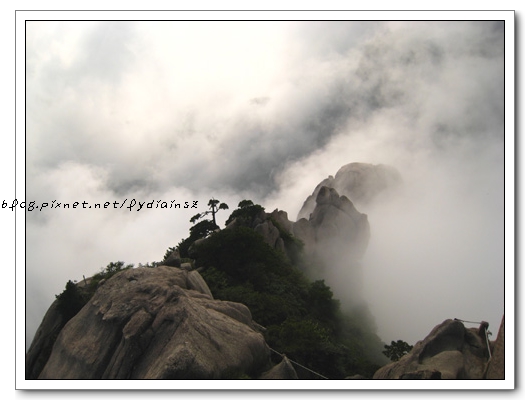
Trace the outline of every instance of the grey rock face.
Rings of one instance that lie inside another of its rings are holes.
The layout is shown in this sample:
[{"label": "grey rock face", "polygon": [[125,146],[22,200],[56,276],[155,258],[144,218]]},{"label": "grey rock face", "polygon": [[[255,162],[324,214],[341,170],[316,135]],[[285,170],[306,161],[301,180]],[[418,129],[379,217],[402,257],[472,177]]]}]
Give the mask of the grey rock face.
[{"label": "grey rock face", "polygon": [[[366,215],[358,212],[351,201],[344,196],[340,196],[335,189],[323,186],[319,190],[315,200],[315,206],[309,219],[299,219],[293,226],[293,234],[304,242],[307,254],[311,254],[318,248],[325,248],[326,252],[335,248],[337,244],[347,247],[360,258],[365,251],[369,238],[369,223]],[[326,246],[329,242],[333,245]]]},{"label": "grey rock face", "polygon": [[281,362],[275,366],[270,370],[264,373],[259,379],[280,380],[294,380],[299,379],[297,374],[294,368],[288,358],[284,356]]},{"label": "grey rock face", "polygon": [[337,297],[347,304],[358,303],[362,301],[362,275],[360,261],[366,250],[370,236],[370,228],[367,216],[359,212],[347,197],[339,195],[335,189],[325,186],[321,186],[315,198],[315,206],[309,219],[303,218],[298,220],[293,226],[293,232],[296,237],[304,242],[304,251],[308,265],[312,267],[314,279],[324,279]]},{"label": "grey rock face", "polygon": [[255,231],[261,235],[262,235],[265,242],[274,249],[278,240],[280,237],[280,233],[279,231],[270,220],[264,221],[266,222],[261,223],[254,228]]},{"label": "grey rock face", "polygon": [[[267,213],[263,211],[259,213],[253,219],[249,220],[239,217],[237,217],[230,222],[226,227],[226,229],[234,229],[241,226],[253,229],[263,237],[264,242],[274,249],[282,253],[286,254],[286,246],[282,235],[293,235],[293,229],[294,223],[288,219],[287,212],[276,209],[272,213]],[[284,232],[279,232],[281,228]]]},{"label": "grey rock face", "polygon": [[340,196],[335,189],[323,186],[319,191],[316,200],[316,205],[309,219],[309,221],[315,232],[315,241],[318,248],[322,248],[328,255],[330,252],[332,257],[339,257],[347,249],[349,255],[353,253],[356,259],[360,259],[364,253],[369,240],[370,233],[368,220],[366,215],[358,212],[351,201],[344,196]]},{"label": "grey rock face", "polygon": [[409,353],[402,357],[399,361],[388,364],[377,371],[374,375],[373,379],[482,379],[489,357],[483,331],[479,328],[466,328],[461,321],[448,319],[434,328],[424,340],[417,343]]},{"label": "grey rock face", "polygon": [[[206,284],[195,270],[190,272],[172,267],[163,266],[155,268],[139,268],[126,270],[115,275],[99,288],[89,302],[62,329],[44,366],[33,366],[28,373],[42,379],[214,379],[237,373],[257,375],[270,367],[269,349],[261,333],[254,329],[250,312],[246,306],[237,303],[213,300]],[[33,363],[39,362],[38,351],[32,346],[26,357],[31,357]],[[33,343],[36,347],[42,345],[43,334]]]},{"label": "grey rock face", "polygon": [[191,271],[192,269],[192,264],[188,262],[184,263],[181,263],[180,268],[187,271]]},{"label": "grey rock face", "polygon": [[293,230],[293,222],[288,219],[288,215],[287,212],[281,210],[275,209],[270,215],[270,217],[274,220],[280,225],[283,230],[292,235],[294,233]]},{"label": "grey rock face", "polygon": [[505,378],[505,356],[504,315],[498,332],[497,338],[491,347],[492,351],[492,356],[488,364],[485,377],[487,379],[496,379],[501,380]]},{"label": "grey rock face", "polygon": [[175,250],[171,252],[171,253],[162,263],[162,265],[177,267],[177,268],[181,266],[181,259],[180,254],[178,250]]},{"label": "grey rock face", "polygon": [[360,262],[366,250],[370,237],[370,227],[367,216],[357,210],[356,206],[364,206],[386,191],[390,192],[401,184],[401,178],[398,171],[389,166],[358,163],[352,163],[342,166],[335,176],[330,176],[322,181],[304,203],[293,226],[293,235],[304,242],[308,265],[313,266],[313,279],[324,279],[339,299],[347,305],[356,305],[363,302],[362,290],[363,284],[363,274]]},{"label": "grey rock face", "polygon": [[359,206],[368,204],[381,194],[385,192],[394,189],[400,185],[402,181],[400,174],[396,169],[386,165],[376,165],[360,163],[352,163],[342,166],[334,177],[330,176],[317,185],[312,195],[309,196],[304,203],[297,217],[297,220],[304,218],[309,219],[312,212],[315,207],[317,198],[320,188],[324,186],[335,189],[340,195],[344,195],[355,204]]},{"label": "grey rock face", "polygon": [[26,369],[25,373],[26,379],[36,379],[44,367],[48,359],[56,339],[64,324],[64,319],[58,308],[58,302],[56,299],[50,306],[37,330],[31,345],[26,355],[25,365]]},{"label": "grey rock face", "polygon": [[212,293],[203,278],[198,271],[194,270],[188,273],[186,279],[186,287],[189,289],[193,289],[198,291],[203,294],[207,295],[213,299]]}]

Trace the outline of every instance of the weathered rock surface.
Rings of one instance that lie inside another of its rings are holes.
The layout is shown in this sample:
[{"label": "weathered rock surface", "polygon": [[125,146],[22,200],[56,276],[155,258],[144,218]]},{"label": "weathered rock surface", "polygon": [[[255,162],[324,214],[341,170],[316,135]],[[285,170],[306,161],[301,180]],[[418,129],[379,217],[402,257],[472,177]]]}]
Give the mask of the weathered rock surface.
[{"label": "weathered rock surface", "polygon": [[388,364],[377,371],[374,375],[373,379],[482,379],[488,362],[489,356],[485,336],[485,327],[475,328],[466,328],[461,321],[448,319],[434,328],[424,340],[417,343],[409,353],[402,357],[399,361]]},{"label": "weathered rock surface", "polygon": [[485,377],[487,379],[497,379],[501,380],[505,379],[505,341],[504,320],[504,316],[503,316],[496,340],[492,345],[492,356],[488,364]]},{"label": "weathered rock surface", "polygon": [[382,193],[398,187],[402,181],[401,177],[398,171],[392,167],[385,165],[375,165],[363,163],[351,163],[341,167],[334,177],[330,176],[317,185],[312,195],[309,196],[304,203],[297,217],[297,220],[304,218],[309,219],[312,212],[316,205],[317,197],[321,187],[325,186],[334,189],[341,195],[348,197],[354,204],[361,205],[365,205],[369,203]]},{"label": "weathered rock surface", "polygon": [[58,309],[58,302],[56,299],[51,305],[44,317],[41,324],[37,330],[31,345],[26,355],[26,361],[25,365],[26,369],[25,374],[26,379],[36,379],[44,367],[48,359],[56,339],[58,335],[65,323],[63,316]]},{"label": "weathered rock surface", "polygon": [[[287,212],[276,209],[272,213],[267,213],[264,211],[258,213],[253,219],[249,220],[243,218],[237,217],[226,226],[226,229],[233,229],[237,227],[244,226],[252,229],[263,237],[263,240],[271,247],[285,254],[286,250],[285,242],[283,238],[286,235],[293,235],[293,222],[289,221]],[[281,228],[283,232],[279,232]]]},{"label": "weathered rock surface", "polygon": [[288,219],[288,215],[287,212],[281,210],[275,209],[270,215],[270,216],[283,230],[289,234],[294,234],[293,229],[293,227],[294,223]]},{"label": "weathered rock surface", "polygon": [[27,373],[31,378],[50,379],[209,379],[228,377],[234,374],[246,374],[256,377],[270,367],[270,352],[261,333],[255,330],[249,309],[241,304],[212,299],[211,293],[199,274],[172,267],[162,266],[155,268],[143,268],[129,269],[117,274],[100,286],[90,301],[62,329],[58,335],[50,355],[46,359],[46,337],[54,327],[57,318],[51,306],[27,355]]},{"label": "weathered rock surface", "polygon": [[291,363],[288,358],[284,356],[281,362],[275,366],[270,370],[264,373],[260,378],[261,379],[288,380],[294,380],[299,379],[297,374]]},{"label": "weathered rock surface", "polygon": [[176,267],[178,267],[177,268],[181,266],[181,259],[179,251],[176,249],[171,252],[163,262],[161,262],[161,265]]},{"label": "weathered rock surface", "polygon": [[366,215],[359,212],[348,198],[340,195],[335,189],[325,186],[321,186],[315,200],[315,206],[309,219],[303,218],[298,220],[293,226],[294,236],[304,242],[304,251],[308,265],[311,266],[310,274],[316,279],[324,279],[339,299],[349,304],[362,302],[362,275],[360,261],[367,247],[370,236],[370,226]]},{"label": "weathered rock surface", "polygon": [[284,252],[284,246],[283,241],[280,235],[280,231],[274,225],[271,220],[267,220],[255,226],[254,230],[261,235],[262,235],[265,242],[274,249]]},{"label": "weathered rock surface", "polygon": [[335,189],[323,186],[319,189],[316,199],[316,205],[313,210],[307,224],[306,219],[301,219],[294,224],[293,232],[306,244],[306,252],[310,255],[316,252],[327,255],[332,258],[339,257],[347,251],[348,255],[353,256],[357,259],[361,258],[365,251],[370,237],[370,229],[367,216],[359,212],[347,197],[339,195]]}]

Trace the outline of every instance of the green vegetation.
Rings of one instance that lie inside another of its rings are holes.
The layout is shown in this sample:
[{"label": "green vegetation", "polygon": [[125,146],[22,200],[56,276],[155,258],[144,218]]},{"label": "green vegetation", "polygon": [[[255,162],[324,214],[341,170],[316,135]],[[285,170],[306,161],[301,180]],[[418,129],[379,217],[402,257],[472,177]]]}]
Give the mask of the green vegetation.
[{"label": "green vegetation", "polygon": [[[249,227],[256,216],[263,212],[263,207],[243,200],[229,218],[227,224],[238,218],[237,226],[215,232],[193,247],[196,265],[205,268],[202,274],[215,298],[243,303],[249,308],[255,321],[266,328],[266,341],[273,349],[285,354],[291,359],[329,378],[341,379],[349,375],[360,374],[369,378],[381,366],[381,351],[383,344],[374,332],[365,324],[365,316],[346,314],[341,310],[339,301],[333,298],[333,293],[323,280],[311,282],[293,262],[299,260],[303,245],[276,224],[285,243],[291,243],[290,254],[286,256],[265,243],[262,236]],[[313,374],[297,367],[300,378],[319,378]]]},{"label": "green vegetation", "polygon": [[396,341],[392,341],[390,345],[384,345],[385,350],[382,353],[393,361],[397,361],[406,354],[412,350],[413,346],[409,345],[408,343],[401,340]]},{"label": "green vegetation", "polygon": [[[189,257],[189,249],[192,244],[199,239],[206,237],[213,232],[219,228],[210,220],[205,220],[198,223],[190,228],[190,233],[189,237],[180,241],[176,248],[179,251],[181,257]],[[165,258],[169,256],[170,250],[175,249],[175,248],[170,248],[166,254]]]},{"label": "green vegetation", "polygon": [[149,268],[154,268],[160,265],[159,264],[159,263],[154,261],[152,262],[147,262],[146,264],[138,263],[138,267]]},{"label": "green vegetation", "polygon": [[[267,217],[278,229],[285,246],[285,254],[269,246],[253,228],[257,218],[263,221],[267,216],[262,207],[248,200],[240,201],[238,209],[234,210],[227,220],[230,229],[219,230],[215,222],[215,212],[229,207],[213,199],[209,202],[210,210],[197,215],[189,221],[194,222],[211,213],[212,219],[206,219],[194,224],[190,229],[190,236],[166,251],[164,261],[177,249],[182,259],[203,268],[202,275],[216,299],[227,300],[245,304],[251,311],[254,321],[265,327],[264,335],[270,347],[297,362],[330,379],[340,379],[357,374],[370,378],[385,360],[381,352],[383,344],[373,329],[372,320],[367,309],[360,308],[345,313],[324,280],[310,281],[304,273],[304,266],[302,257],[303,243],[294,237],[272,218]],[[110,263],[103,269],[82,284],[67,283],[64,291],[56,297],[65,323],[78,313],[94,294],[101,281],[109,279],[117,273],[132,266],[119,261]],[[300,378],[319,378],[315,374],[300,368],[295,368]],[[256,375],[236,374],[222,374],[223,378],[248,378]],[[385,345],[385,355],[394,360],[395,352]],[[193,244],[192,259],[188,253]],[[154,262],[145,266],[159,266]],[[399,344],[399,348],[403,350],[407,346]],[[279,362],[281,357],[271,357]]]},{"label": "green vegetation", "polygon": [[198,220],[208,215],[209,214],[211,214],[212,218],[213,225],[217,227],[215,214],[220,210],[226,210],[228,209],[228,205],[224,203],[220,203],[220,201],[216,199],[212,198],[208,203],[209,210],[195,215],[190,219],[190,222],[194,223]]},{"label": "green vegetation", "polygon": [[299,239],[295,237],[284,229],[275,219],[269,218],[272,223],[280,232],[280,236],[284,242],[285,250],[286,254],[289,259],[296,267],[300,269],[305,270],[303,259],[301,257],[304,247],[304,243]]},{"label": "green vegetation", "polygon": [[75,284],[70,280],[66,283],[65,290],[59,295],[55,295],[58,302],[57,306],[63,317],[64,324],[77,314],[86,303],[89,299],[87,294],[81,291],[76,284]]},{"label": "green vegetation", "polygon": [[103,280],[107,280],[119,272],[126,269],[132,268],[135,265],[131,264],[126,265],[123,261],[111,262],[105,268],[101,268],[100,272],[92,276],[86,284],[82,287],[77,285],[70,280],[66,283],[65,290],[59,295],[55,295],[58,302],[58,308],[63,317],[63,322],[66,323],[80,311],[83,307],[91,298],[95,292],[99,283]]},{"label": "green vegetation", "polygon": [[[234,210],[227,220],[226,223],[227,226],[235,220],[238,219],[238,225],[250,227],[253,221],[259,216],[266,217],[265,210],[261,205],[255,204],[250,200],[242,200],[238,205],[238,209]],[[293,262],[297,267],[301,267],[302,262],[300,258],[304,246],[303,242],[289,233],[275,220],[269,217],[266,218],[280,231],[280,236],[284,242],[286,253],[291,262]]]},{"label": "green vegetation", "polygon": [[106,267],[101,269],[100,272],[92,276],[88,287],[91,298],[97,288],[99,283],[103,280],[108,280],[117,273],[124,270],[134,267],[134,264],[129,264],[125,265],[124,261],[120,261],[116,262],[110,262]]},{"label": "green vegetation", "polygon": [[[176,247],[169,248],[164,257],[165,261],[174,249],[178,249],[181,258],[189,258],[189,249],[192,244],[199,239],[206,237],[219,228],[216,222],[215,214],[220,210],[227,210],[229,206],[224,203],[219,203],[220,201],[216,199],[212,199],[208,202],[209,210],[195,215],[189,221],[195,224],[190,229],[190,233],[189,237],[182,240],[179,243]],[[211,213],[212,220],[206,219],[197,223],[196,223],[199,219],[203,218]]]},{"label": "green vegetation", "polygon": [[260,213],[264,212],[264,208],[260,205],[255,204],[250,200],[242,200],[238,205],[238,209],[234,210],[227,220],[225,225],[229,225],[231,222],[237,218],[244,225],[249,225]]}]

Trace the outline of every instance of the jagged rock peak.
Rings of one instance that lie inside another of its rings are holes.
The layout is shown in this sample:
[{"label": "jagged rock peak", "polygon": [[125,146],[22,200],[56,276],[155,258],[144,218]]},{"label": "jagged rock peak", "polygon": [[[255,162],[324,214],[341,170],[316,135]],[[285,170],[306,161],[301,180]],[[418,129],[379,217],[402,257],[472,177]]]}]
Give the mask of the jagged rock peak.
[{"label": "jagged rock peak", "polygon": [[[315,201],[317,206],[327,205],[331,205],[343,211],[350,216],[356,220],[361,215],[354,206],[352,202],[345,196],[340,196],[338,192],[334,189],[326,186],[322,186],[319,190]],[[309,220],[313,220],[312,216],[310,216]]]},{"label": "jagged rock peak", "polygon": [[[370,229],[367,216],[357,210],[351,201],[345,196],[340,196],[335,189],[321,185],[315,197],[315,206],[308,220],[304,218],[297,221],[293,227],[294,235],[306,243],[306,253],[313,254],[321,249],[323,253],[329,254],[335,259],[346,250],[348,256],[355,255],[355,259],[360,259],[366,250],[370,235]],[[331,255],[335,249],[337,255]]]},{"label": "jagged rock peak", "polygon": [[309,219],[312,212],[316,204],[316,200],[321,187],[325,186],[336,190],[338,194],[346,196],[353,204],[364,205],[368,204],[377,198],[382,192],[398,187],[402,181],[400,174],[395,168],[383,164],[375,165],[355,162],[343,166],[339,169],[335,176],[330,176],[318,184],[312,194],[305,201],[297,217],[297,220],[304,218]]}]

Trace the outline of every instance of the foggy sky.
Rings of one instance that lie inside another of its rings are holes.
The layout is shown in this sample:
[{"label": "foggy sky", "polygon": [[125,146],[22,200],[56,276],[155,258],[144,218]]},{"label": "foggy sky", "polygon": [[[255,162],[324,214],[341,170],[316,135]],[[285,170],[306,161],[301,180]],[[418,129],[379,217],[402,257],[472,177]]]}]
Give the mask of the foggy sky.
[{"label": "foggy sky", "polygon": [[[364,292],[383,341],[402,339],[412,344],[425,337],[434,326],[448,318],[489,322],[495,336],[504,310],[504,28],[502,22],[33,22],[26,25],[26,201],[47,202],[150,200],[198,201],[202,211],[212,196],[229,204],[230,210],[219,213],[220,226],[242,199],[250,199],[269,210],[284,209],[293,221],[303,203],[319,182],[349,162],[384,163],[399,169],[405,183],[400,193],[358,210],[367,214],[371,227],[371,240],[363,262]],[[188,236],[189,220],[198,210],[86,210],[47,210],[27,213],[26,246],[27,347],[54,296],[62,291],[67,280],[88,277],[113,260],[136,264],[161,260],[166,249]]]}]

